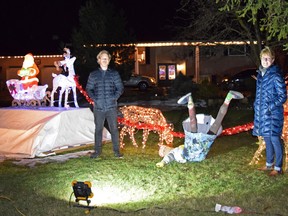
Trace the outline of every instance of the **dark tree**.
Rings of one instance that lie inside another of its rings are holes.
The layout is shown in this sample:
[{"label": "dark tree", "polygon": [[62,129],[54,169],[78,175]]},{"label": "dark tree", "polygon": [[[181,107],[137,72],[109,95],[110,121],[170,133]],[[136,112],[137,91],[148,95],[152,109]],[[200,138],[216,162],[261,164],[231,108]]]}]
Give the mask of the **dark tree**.
[{"label": "dark tree", "polygon": [[[262,48],[263,44],[272,46],[273,47],[278,47],[283,45],[283,41],[280,41],[274,38],[270,38],[266,29],[261,28],[261,21],[268,18],[267,13],[267,8],[258,8],[255,13],[251,10],[246,12],[244,16],[239,11],[244,8],[246,3],[240,3],[226,10],[223,9],[226,1],[222,1],[210,0],[205,0],[201,1],[195,0],[181,0],[181,7],[177,10],[174,23],[176,27],[175,29],[178,33],[178,39],[185,40],[206,40],[204,41],[242,40],[247,41],[250,48],[250,56],[255,65],[259,65],[259,54]],[[258,43],[254,43],[255,40]]]},{"label": "dark tree", "polygon": [[79,12],[79,27],[75,29],[72,35],[72,44],[74,49],[74,53],[77,57],[78,61],[76,66],[80,72],[83,79],[87,79],[87,77],[92,70],[98,67],[96,57],[99,52],[104,49],[110,52],[112,56],[110,66],[118,70],[123,80],[124,79],[129,76],[134,68],[134,58],[130,57],[134,55],[135,50],[134,46],[128,46],[127,44],[133,42],[133,37],[126,29],[126,18],[122,9],[116,9],[114,5],[108,1],[100,0],[88,0],[84,6],[82,6]]}]

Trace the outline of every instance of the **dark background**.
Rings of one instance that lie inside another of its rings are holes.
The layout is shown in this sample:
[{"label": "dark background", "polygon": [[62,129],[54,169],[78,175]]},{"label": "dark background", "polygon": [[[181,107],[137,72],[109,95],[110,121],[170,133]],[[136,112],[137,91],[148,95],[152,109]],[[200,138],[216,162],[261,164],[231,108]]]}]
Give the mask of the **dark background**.
[{"label": "dark background", "polygon": [[[43,1],[29,0],[25,1],[15,0],[1,0],[0,5],[1,10],[0,17],[1,24],[0,41],[0,55],[24,55],[29,52],[35,55],[46,54],[56,54],[60,51],[59,46],[60,42],[69,43],[71,34],[74,27],[77,27],[79,18],[78,13],[81,5],[85,4],[85,0],[79,0],[75,1],[67,0],[55,0]],[[172,39],[172,35],[169,30],[165,28],[169,23],[173,17],[178,6],[180,0],[147,0],[143,1],[127,0],[110,0],[111,3],[115,4],[116,8],[122,8],[127,18],[127,28],[133,30],[136,37],[137,42],[163,41]]]}]

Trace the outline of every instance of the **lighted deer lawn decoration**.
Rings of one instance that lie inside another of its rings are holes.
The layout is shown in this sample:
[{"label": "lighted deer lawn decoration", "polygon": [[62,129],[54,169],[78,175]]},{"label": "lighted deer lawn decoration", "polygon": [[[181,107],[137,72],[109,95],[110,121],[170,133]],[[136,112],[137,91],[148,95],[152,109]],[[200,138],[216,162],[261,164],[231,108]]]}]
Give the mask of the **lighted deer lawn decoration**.
[{"label": "lighted deer lawn decoration", "polygon": [[[51,93],[51,97],[50,106],[53,107],[54,105],[54,95],[57,89],[60,87],[59,96],[58,107],[61,107],[63,93],[65,92],[65,94],[64,107],[68,107],[68,99],[69,91],[72,90],[73,94],[74,103],[75,107],[79,107],[77,100],[76,83],[74,79],[75,73],[74,67],[74,63],[76,59],[76,57],[71,57],[70,53],[70,49],[66,48],[64,48],[63,53],[64,60],[54,62],[55,67],[56,65],[56,70],[59,71],[61,66],[63,70],[63,72],[62,73],[58,75],[53,73],[52,76],[54,77],[53,80],[53,89]],[[65,76],[64,73],[67,73],[68,71],[68,76]]]},{"label": "lighted deer lawn decoration", "polygon": [[152,108],[148,108],[137,106],[126,106],[119,108],[123,115],[123,121],[124,125],[120,132],[120,147],[123,148],[125,144],[123,143],[124,137],[127,133],[129,134],[134,146],[138,148],[134,135],[136,129],[143,129],[143,135],[142,148],[145,148],[148,137],[150,131],[156,131],[159,135],[159,141],[158,145],[163,145],[164,140],[167,145],[172,145],[173,141],[173,128],[171,124],[168,124],[165,118],[162,113],[159,109]]}]

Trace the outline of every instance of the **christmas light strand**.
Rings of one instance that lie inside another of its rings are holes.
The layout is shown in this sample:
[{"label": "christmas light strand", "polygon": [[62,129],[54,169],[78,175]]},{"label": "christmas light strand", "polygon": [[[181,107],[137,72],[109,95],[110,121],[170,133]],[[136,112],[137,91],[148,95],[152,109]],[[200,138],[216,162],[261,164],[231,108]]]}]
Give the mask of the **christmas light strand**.
[{"label": "christmas light strand", "polygon": [[83,88],[81,84],[79,82],[79,76],[74,76],[74,80],[76,84],[77,89],[79,90],[82,95],[83,93],[83,95],[87,101],[91,104],[94,104],[93,100],[89,97],[87,93]]},{"label": "christmas light strand", "polygon": [[[135,129],[143,129],[143,139],[142,144],[144,149],[149,134],[149,131],[153,131],[159,133],[159,141],[158,145],[164,144],[162,143],[166,138],[167,145],[171,145],[173,141],[173,137],[184,138],[185,134],[181,132],[174,132],[171,125],[167,124],[155,124],[153,121],[148,123],[142,122],[138,122],[136,123],[132,121],[129,116],[125,118],[118,117],[118,124],[124,125],[120,132],[120,141],[121,139],[120,145],[122,149],[124,146],[123,140],[126,133],[130,133],[129,134],[134,146],[138,146],[134,137],[134,133]],[[282,137],[284,141],[285,156],[284,170],[288,170],[288,106],[287,101],[284,105],[284,123]],[[221,136],[234,135],[242,132],[246,132],[253,129],[254,125],[252,122],[246,124],[232,127],[226,129],[222,131]],[[266,147],[266,145],[262,137],[258,137],[258,142],[259,146],[252,159],[249,165],[257,164],[263,155],[262,154]],[[74,76],[74,81],[75,79],[76,86],[90,104],[94,104],[93,100],[89,97],[87,93],[79,83],[78,76]]]},{"label": "christmas light strand", "polygon": [[[130,119],[128,118],[122,118],[118,117],[118,123],[139,129],[148,129],[154,131],[164,131],[171,126],[165,125],[159,125],[148,123],[150,124],[138,122],[139,123],[131,123]],[[248,131],[252,129],[254,125],[252,124],[254,123],[249,123],[243,125],[237,126],[230,128],[228,128],[222,131],[221,135],[233,135],[239,133]],[[74,76],[74,78],[76,85],[80,92],[81,93],[83,94],[85,98],[90,104],[94,104],[93,100],[89,97],[87,93],[80,84],[79,81],[79,76]],[[171,132],[170,132],[174,137],[183,138],[185,137],[185,134],[181,132],[175,132],[171,130]],[[288,116],[288,112],[285,112],[285,115]],[[288,137],[288,132],[287,135]]]},{"label": "christmas light strand", "polygon": [[232,135],[237,134],[242,132],[246,132],[252,129],[253,129],[254,125],[253,123],[247,123],[247,124],[236,126],[229,128],[226,129],[222,131],[221,136],[230,135]]}]

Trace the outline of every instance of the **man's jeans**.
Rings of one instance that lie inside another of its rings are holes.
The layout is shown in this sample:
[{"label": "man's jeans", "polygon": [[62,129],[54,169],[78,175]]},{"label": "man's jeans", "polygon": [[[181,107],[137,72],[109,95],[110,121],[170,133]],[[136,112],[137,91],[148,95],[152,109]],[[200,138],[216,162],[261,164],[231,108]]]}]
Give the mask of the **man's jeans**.
[{"label": "man's jeans", "polygon": [[112,110],[104,112],[95,110],[94,111],[95,133],[95,154],[100,155],[102,151],[102,147],[103,131],[105,119],[107,120],[109,128],[109,130],[111,134],[112,141],[114,154],[118,154],[120,153],[119,146],[119,135],[117,119],[117,109]]}]

